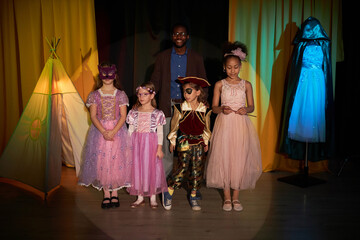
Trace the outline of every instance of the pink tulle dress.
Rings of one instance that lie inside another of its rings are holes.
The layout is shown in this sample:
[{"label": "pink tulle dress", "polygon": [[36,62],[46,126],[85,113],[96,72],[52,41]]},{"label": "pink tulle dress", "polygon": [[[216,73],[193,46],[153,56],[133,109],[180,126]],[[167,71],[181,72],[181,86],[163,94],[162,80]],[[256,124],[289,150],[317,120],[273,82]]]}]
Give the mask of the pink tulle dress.
[{"label": "pink tulle dress", "polygon": [[[130,195],[150,196],[156,194],[167,191],[167,185],[162,160],[156,157],[157,147],[159,143],[158,134],[163,135],[162,127],[166,122],[165,115],[161,110],[155,109],[151,112],[141,112],[135,109],[129,111],[127,118],[127,122],[129,125],[129,130],[132,131],[131,138],[133,149],[133,163],[131,171],[131,178],[132,186],[127,189]],[[157,132],[159,128],[162,132]],[[162,146],[162,139],[160,143]]]},{"label": "pink tulle dress", "polygon": [[[247,115],[242,115],[231,113],[227,115],[220,113],[216,118],[210,142],[210,148],[208,154],[206,173],[206,179],[207,187],[210,187],[229,190],[230,188],[236,190],[253,189],[262,172],[262,168],[260,144],[257,133],[251,121]],[[228,106],[234,110],[247,106],[246,105],[245,80],[241,80],[238,84],[229,84],[226,80],[222,80],[221,101],[221,106]]]},{"label": "pink tulle dress", "polygon": [[[113,141],[106,141],[100,132],[93,124],[90,126],[83,153],[83,158],[79,176],[78,184],[87,186],[91,185],[99,190],[117,190],[121,188],[130,186],[130,171],[132,163],[131,150],[131,141],[125,123],[119,130],[114,137]],[[128,105],[128,98],[124,92],[116,89],[113,94],[103,94],[100,89],[90,93],[86,102],[87,108],[94,104],[97,106],[97,118],[105,129],[110,130],[115,127],[120,118],[120,106]]]}]

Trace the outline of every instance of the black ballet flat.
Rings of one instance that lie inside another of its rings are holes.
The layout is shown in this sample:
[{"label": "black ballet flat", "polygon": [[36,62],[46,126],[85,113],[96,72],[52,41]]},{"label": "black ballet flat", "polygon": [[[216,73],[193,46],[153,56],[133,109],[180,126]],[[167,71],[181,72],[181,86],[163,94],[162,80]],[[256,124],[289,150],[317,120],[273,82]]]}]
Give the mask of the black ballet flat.
[{"label": "black ballet flat", "polygon": [[[112,207],[111,200],[110,198],[104,198],[101,204],[101,208],[106,209],[107,208],[111,208]],[[107,203],[103,203],[106,201],[110,201]]]},{"label": "black ballet flat", "polygon": [[112,208],[113,207],[119,207],[120,206],[119,199],[117,196],[113,196],[112,198],[111,196],[111,200],[115,199],[116,200],[118,201],[116,202],[111,201]]}]

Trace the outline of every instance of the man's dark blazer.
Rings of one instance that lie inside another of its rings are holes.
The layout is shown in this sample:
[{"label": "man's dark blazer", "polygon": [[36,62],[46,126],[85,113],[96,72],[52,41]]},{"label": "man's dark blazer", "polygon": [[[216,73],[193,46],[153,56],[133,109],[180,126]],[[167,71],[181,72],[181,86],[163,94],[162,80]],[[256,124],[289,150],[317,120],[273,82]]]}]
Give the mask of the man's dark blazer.
[{"label": "man's dark blazer", "polygon": [[[171,57],[172,47],[159,53],[157,57],[155,62],[154,71],[151,77],[151,82],[153,82],[155,86],[156,93],[158,101],[158,108],[163,111],[166,117],[171,117],[171,100],[170,96],[171,68]],[[190,49],[187,49],[187,63],[186,76],[181,77],[194,76],[206,79],[206,74],[203,59],[201,55]]]}]

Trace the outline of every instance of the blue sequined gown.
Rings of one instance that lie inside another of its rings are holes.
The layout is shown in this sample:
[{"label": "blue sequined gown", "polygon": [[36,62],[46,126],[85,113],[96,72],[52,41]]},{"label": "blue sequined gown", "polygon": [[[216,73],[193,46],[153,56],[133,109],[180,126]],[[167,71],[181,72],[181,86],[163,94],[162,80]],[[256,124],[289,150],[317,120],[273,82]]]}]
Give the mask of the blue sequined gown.
[{"label": "blue sequined gown", "polygon": [[316,45],[308,45],[304,51],[303,55],[302,66],[299,81],[295,95],[292,109],[290,115],[288,131],[288,137],[291,139],[304,142],[325,142],[325,84],[324,74],[322,65],[323,61],[323,52],[320,46]]}]

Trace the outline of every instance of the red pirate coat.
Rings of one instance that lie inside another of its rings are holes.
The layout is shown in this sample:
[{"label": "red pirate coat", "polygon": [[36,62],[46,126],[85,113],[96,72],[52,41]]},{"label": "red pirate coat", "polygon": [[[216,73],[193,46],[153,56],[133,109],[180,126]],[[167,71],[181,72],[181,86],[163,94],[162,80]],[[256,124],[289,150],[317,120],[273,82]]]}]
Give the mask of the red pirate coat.
[{"label": "red pirate coat", "polygon": [[176,140],[183,141],[188,141],[189,145],[196,145],[201,144],[208,145],[209,140],[211,136],[210,125],[210,117],[212,110],[208,109],[203,103],[200,103],[196,110],[192,110],[190,104],[185,101],[181,104],[174,105],[174,113],[171,122],[171,128],[168,137],[172,145],[176,146]]}]

